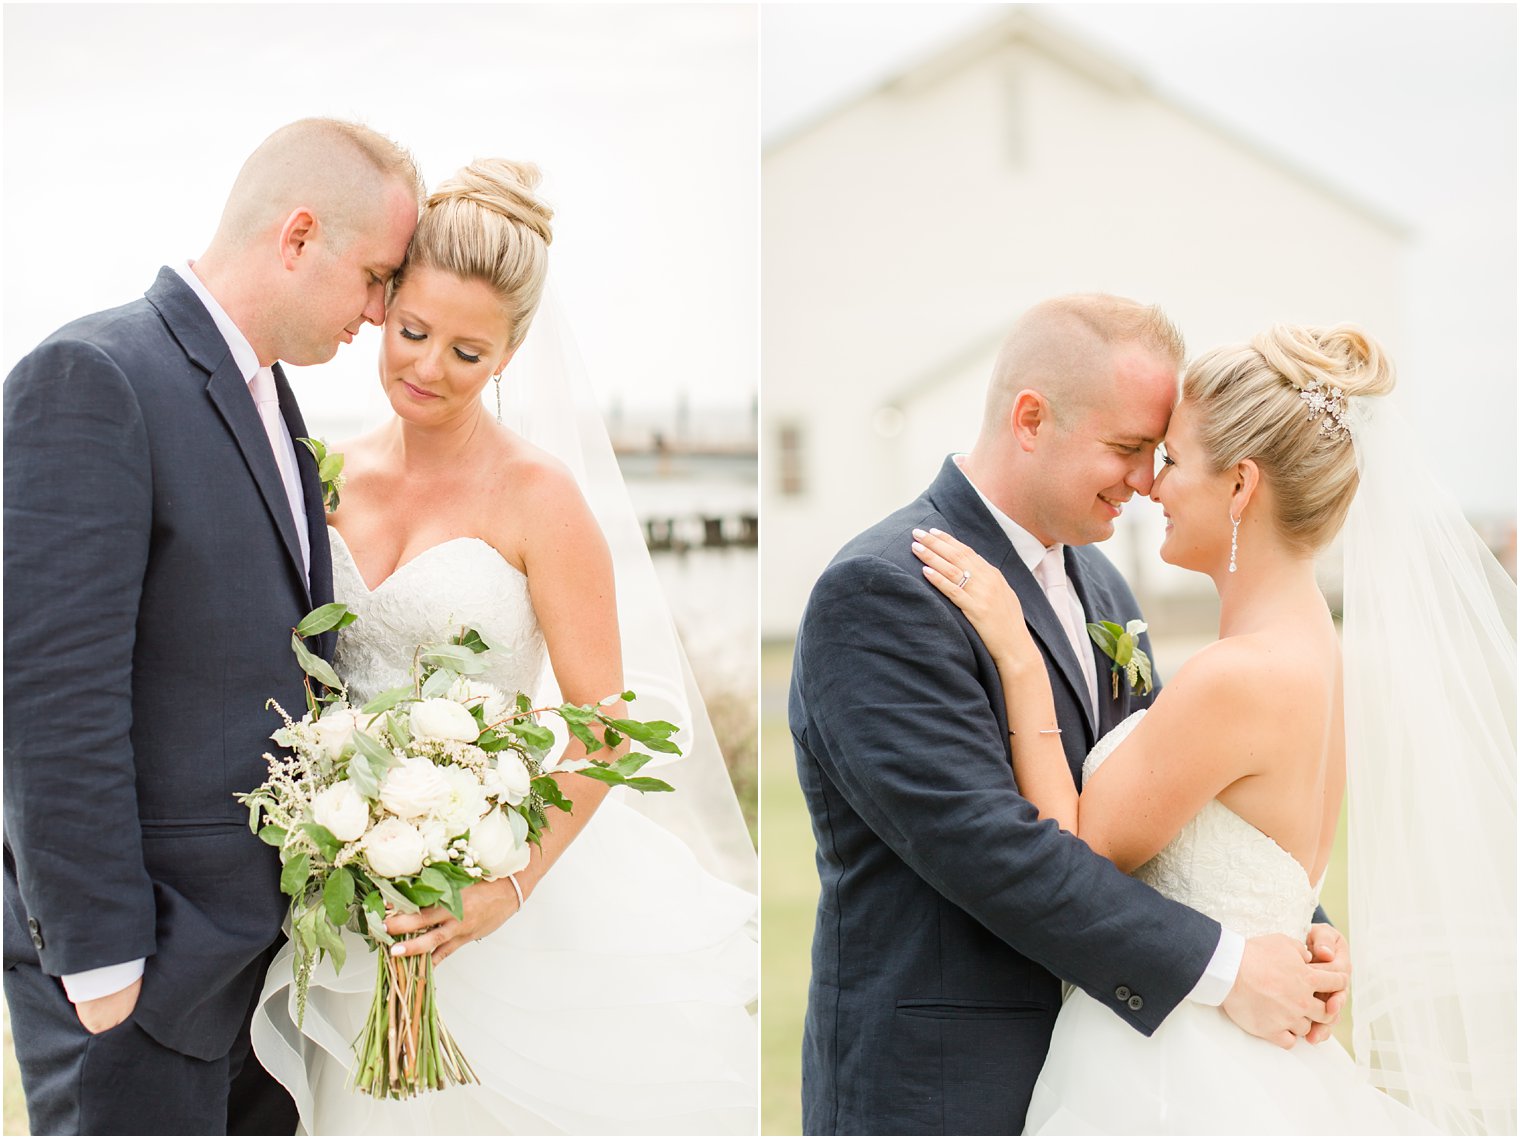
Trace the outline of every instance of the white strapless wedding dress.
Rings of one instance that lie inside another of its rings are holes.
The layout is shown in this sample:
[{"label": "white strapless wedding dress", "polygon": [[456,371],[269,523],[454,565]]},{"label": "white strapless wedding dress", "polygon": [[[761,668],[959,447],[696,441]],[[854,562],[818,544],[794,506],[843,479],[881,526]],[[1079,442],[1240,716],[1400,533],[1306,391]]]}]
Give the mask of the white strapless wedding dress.
[{"label": "white strapless wedding dress", "polygon": [[[1086,993],[1072,989],[1063,1004],[1026,1119],[1027,1134],[1430,1134],[1434,1130],[1407,1108],[1372,1086],[1336,1040],[1284,1050],[1239,1030],[1221,1009],[1183,1001],[1147,1039]],[[1269,837],[1215,799],[1204,807],[1162,851],[1134,873],[1161,893],[1210,916],[1247,938],[1279,931],[1301,941],[1310,926],[1319,895],[1300,863]],[[1135,713],[1100,740],[1083,764],[1087,779],[1134,728],[1144,711]]]},{"label": "white strapless wedding dress", "polygon": [[[749,1007],[757,996],[756,897],[708,874],[683,843],[626,804],[627,789],[616,789],[536,888],[523,910],[487,937],[454,953],[435,972],[440,1013],[481,1082],[400,1101],[379,1101],[345,1088],[355,1038],[367,1013],[375,977],[374,960],[362,940],[346,932],[349,960],[339,975],[328,960],[314,970],[304,1025],[296,1029],[289,945],[272,964],[251,1031],[259,1060],[293,1094],[306,1132],[316,1134],[755,1134],[758,1119],[756,1022]],[[507,691],[532,690],[544,667],[545,649],[524,576],[478,538],[458,538],[425,551],[371,591],[364,584],[341,537],[332,531],[335,593],[360,619],[340,635],[335,662],[357,703],[406,680],[415,645],[441,639],[467,622],[494,648],[487,680]]]}]

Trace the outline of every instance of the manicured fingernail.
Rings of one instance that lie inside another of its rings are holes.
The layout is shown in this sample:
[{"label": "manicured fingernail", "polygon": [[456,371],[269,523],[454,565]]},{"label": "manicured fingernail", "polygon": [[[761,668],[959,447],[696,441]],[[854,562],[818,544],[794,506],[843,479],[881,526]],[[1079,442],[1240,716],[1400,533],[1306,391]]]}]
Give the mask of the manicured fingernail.
[{"label": "manicured fingernail", "polygon": [[926,577],[932,576],[934,572],[932,568],[928,566],[924,566],[922,571]]},{"label": "manicured fingernail", "polygon": [[390,953],[394,956],[400,956],[404,954],[405,948],[403,944],[397,943],[391,947]]},{"label": "manicured fingernail", "polygon": [[920,539],[926,536],[926,532],[919,528],[914,528],[912,531],[913,536]]},{"label": "manicured fingernail", "polygon": [[922,553],[927,548],[918,542],[913,542],[912,548],[915,553]]},{"label": "manicured fingernail", "polygon": [[942,536],[943,532],[936,528],[931,528],[930,533],[938,536]]}]

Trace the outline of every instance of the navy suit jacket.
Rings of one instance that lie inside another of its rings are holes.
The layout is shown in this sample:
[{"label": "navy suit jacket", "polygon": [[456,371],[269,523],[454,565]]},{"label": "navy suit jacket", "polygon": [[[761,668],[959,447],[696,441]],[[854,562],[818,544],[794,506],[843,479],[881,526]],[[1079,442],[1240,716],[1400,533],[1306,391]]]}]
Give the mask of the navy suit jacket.
[{"label": "navy suit jacket", "polygon": [[[913,527],[945,529],[998,567],[1019,597],[1031,630],[1045,652],[1066,754],[1075,778],[1094,741],[1147,700],[1111,692],[1107,658],[1096,654],[1099,706],[1091,714],[1077,658],[1040,587],[952,460],[923,495],[847,544],[813,589],[798,635],[788,710],[799,775],[812,818],[820,884],[803,1052],[804,1130],[811,1134],[1019,1134],[1061,999],[1059,978],[1074,983],[1147,1036],[1198,982],[1219,940],[1219,924],[1156,893],[1038,814],[1015,787],[1008,751],[1006,707],[996,666],[959,609],[926,581],[911,547]],[[1140,612],[1122,577],[1097,549],[1085,547],[1066,549],[1066,568],[1090,618],[1126,622]]]},{"label": "navy suit jacket", "polygon": [[[134,1021],[157,1040],[188,1055],[208,1060],[228,1053],[261,980],[258,959],[279,937],[284,910],[276,852],[249,832],[247,811],[232,796],[261,784],[279,717],[264,705],[272,697],[296,717],[304,710],[302,677],[290,647],[291,629],[310,608],[331,600],[331,562],[316,466],[303,447],[296,447],[310,528],[311,568],[308,581],[288,503],[263,424],[229,349],[198,297],[167,267],[143,299],[74,321],[48,338],[13,369],[4,386],[4,951],[7,965],[30,960],[55,977],[140,957],[148,959]],[[274,367],[281,409],[293,437],[307,433],[279,365]],[[330,655],[331,636],[316,646]]]}]

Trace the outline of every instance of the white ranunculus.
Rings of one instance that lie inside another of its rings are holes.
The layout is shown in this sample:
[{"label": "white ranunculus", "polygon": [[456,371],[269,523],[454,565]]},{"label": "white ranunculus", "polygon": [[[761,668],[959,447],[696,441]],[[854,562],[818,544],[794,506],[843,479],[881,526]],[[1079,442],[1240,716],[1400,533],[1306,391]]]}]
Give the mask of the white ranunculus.
[{"label": "white ranunculus", "polygon": [[324,827],[342,842],[351,842],[361,837],[369,825],[369,803],[350,780],[345,779],[334,784],[316,795],[312,802],[312,817],[314,822]]},{"label": "white ranunculus", "polygon": [[479,736],[480,728],[469,711],[451,699],[434,698],[420,701],[411,706],[409,723],[412,736],[417,739],[456,740],[473,743]]},{"label": "white ranunculus", "polygon": [[424,837],[414,826],[399,819],[391,818],[376,824],[365,838],[365,850],[370,869],[380,877],[391,878],[412,875],[421,870],[426,848]]},{"label": "white ranunculus", "polygon": [[513,705],[502,691],[491,684],[465,676],[460,676],[446,694],[448,698],[464,705],[481,707],[487,725],[496,724],[507,716]]},{"label": "white ranunculus", "polygon": [[449,829],[444,822],[435,818],[428,818],[416,824],[423,841],[425,858],[431,862],[448,861],[449,857],[448,845],[449,839]]},{"label": "white ranunculus", "polygon": [[344,748],[352,743],[354,734],[359,724],[359,716],[353,709],[345,705],[330,705],[313,725],[316,736],[328,756],[335,760],[341,757]]},{"label": "white ranunculus", "polygon": [[508,817],[501,810],[493,810],[478,821],[470,831],[470,845],[477,862],[488,878],[495,878],[514,873],[527,866],[531,851],[527,842],[518,842]]},{"label": "white ranunculus", "polygon": [[387,810],[402,818],[413,818],[438,810],[449,801],[450,787],[438,767],[425,758],[411,758],[387,771],[379,786],[380,801]]},{"label": "white ranunculus", "polygon": [[519,804],[529,795],[531,788],[531,773],[520,756],[510,751],[504,751],[499,755],[496,766],[497,782],[500,788],[499,795],[514,807]]},{"label": "white ranunculus", "polygon": [[468,769],[455,766],[444,766],[439,769],[449,787],[449,800],[438,812],[450,836],[464,834],[489,808],[486,792],[478,778]]}]

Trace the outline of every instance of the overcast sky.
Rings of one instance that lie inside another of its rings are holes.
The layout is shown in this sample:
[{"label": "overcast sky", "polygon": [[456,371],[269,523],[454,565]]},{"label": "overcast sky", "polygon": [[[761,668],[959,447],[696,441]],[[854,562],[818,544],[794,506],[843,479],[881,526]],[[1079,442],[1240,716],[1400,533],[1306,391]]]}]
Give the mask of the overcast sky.
[{"label": "overcast sky", "polygon": [[[165,261],[202,252],[240,163],[276,126],[312,114],[360,119],[410,147],[433,185],[478,155],[534,160],[545,171],[543,193],[557,211],[550,269],[602,401],[669,408],[683,392],[693,405],[751,406],[757,386],[757,14],[751,6],[365,5],[4,5],[4,328],[0,364],[5,371],[46,334],[70,318],[140,296]],[[297,372],[294,383],[310,422],[334,407],[383,414],[374,373],[379,331],[370,328],[330,364]]]},{"label": "overcast sky", "polygon": [[[1511,4],[1297,4],[1125,5],[1031,5],[1041,17],[1066,26],[1124,61],[1162,90],[1402,221],[1413,230],[1406,270],[1401,379],[1431,403],[1433,465],[1471,510],[1514,513],[1516,404],[1516,14]],[[1001,5],[785,5],[765,5],[761,19],[763,136],[773,142],[932,52],[1006,15]]]}]

